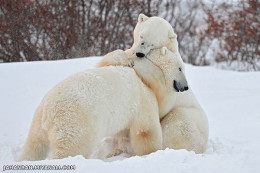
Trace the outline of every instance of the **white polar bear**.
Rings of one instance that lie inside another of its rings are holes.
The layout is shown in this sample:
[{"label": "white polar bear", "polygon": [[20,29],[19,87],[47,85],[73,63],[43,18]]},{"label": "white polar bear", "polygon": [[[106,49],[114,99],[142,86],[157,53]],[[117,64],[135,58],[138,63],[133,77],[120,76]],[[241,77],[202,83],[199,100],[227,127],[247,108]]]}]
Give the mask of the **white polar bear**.
[{"label": "white polar bear", "polygon": [[[177,52],[178,51],[178,47],[177,36],[174,32],[172,27],[167,21],[162,18],[158,17],[148,17],[143,14],[140,14],[138,18],[138,22],[134,30],[134,42],[131,48],[125,51],[127,55],[133,57],[131,56],[135,54],[138,57],[144,57],[150,50],[158,48],[162,48],[164,46],[166,47],[173,52]],[[118,54],[113,53],[113,58],[110,58],[111,54],[107,54],[100,62],[98,66],[100,67],[104,66],[113,65],[121,65],[122,62],[118,62],[114,60],[117,60],[124,61],[124,59],[122,59],[122,52],[118,52],[120,53]]]},{"label": "white polar bear", "polygon": [[[192,150],[199,154],[206,150],[208,141],[208,120],[206,115],[197,100],[190,87],[188,89],[186,82],[185,73],[184,64],[178,52],[173,53],[166,48],[162,48],[162,54],[161,56],[155,53],[153,53],[146,58],[138,60],[143,63],[135,63],[134,68],[138,75],[149,84],[155,94],[156,94],[159,106],[159,111],[163,135],[163,148],[183,149]],[[149,74],[159,74],[159,68],[164,75],[166,88],[158,88],[160,82],[163,87],[163,81],[160,76],[153,75],[156,82],[151,82]],[[181,91],[188,90],[184,92],[173,92],[169,87],[173,80],[173,86],[176,91]],[[152,62],[150,66],[148,61]]]},{"label": "white polar bear", "polygon": [[69,156],[82,155],[88,158],[93,151],[93,149],[104,137],[115,134],[124,129],[129,129],[132,148],[137,155],[142,155],[147,154],[162,148],[162,135],[158,112],[158,105],[155,94],[140,79],[132,68],[126,67],[103,67],[105,68],[91,69],[78,73],[64,80],[48,92],[37,109],[34,116],[29,134],[21,156],[19,160],[42,160],[49,156],[51,158],[64,158]]},{"label": "white polar bear", "polygon": [[[164,47],[161,50],[161,54],[158,50],[152,50],[147,54],[145,58],[139,59],[135,59],[132,63],[137,74],[153,91],[157,97],[161,122],[163,138],[163,149],[167,148],[192,150],[199,154],[206,150],[208,141],[208,122],[207,117],[203,110],[196,99],[192,91],[188,86],[185,76],[184,64],[178,52],[174,53]],[[104,158],[120,154],[122,152],[127,153],[131,155],[135,155],[134,151],[129,150],[129,144],[126,139],[122,140],[128,134],[127,130],[114,136],[108,141],[103,141],[103,148],[106,144],[111,145],[111,140],[115,143],[111,146],[110,151],[103,152],[101,148],[95,150],[91,157],[104,159]],[[176,90],[175,91],[171,89],[172,87]],[[115,54],[119,53],[117,50]],[[186,91],[184,92],[178,92],[180,91]]]}]

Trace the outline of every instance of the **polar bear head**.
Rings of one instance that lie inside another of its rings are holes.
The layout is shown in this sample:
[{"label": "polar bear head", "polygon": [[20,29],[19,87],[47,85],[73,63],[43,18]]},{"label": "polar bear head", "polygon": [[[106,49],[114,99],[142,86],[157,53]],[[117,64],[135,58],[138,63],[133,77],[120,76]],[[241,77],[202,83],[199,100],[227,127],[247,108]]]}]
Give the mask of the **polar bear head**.
[{"label": "polar bear head", "polygon": [[154,49],[149,52],[144,58],[135,60],[133,68],[134,68],[138,76],[142,78],[144,82],[150,86],[154,90],[159,90],[158,93],[181,92],[187,91],[189,89],[187,81],[185,75],[185,70],[183,61],[180,56],[178,52],[172,52],[165,47],[158,49]]},{"label": "polar bear head", "polygon": [[177,36],[174,32],[172,27],[167,21],[162,18],[158,17],[148,17],[143,14],[140,14],[138,18],[138,22],[134,30],[134,43],[132,48],[134,49],[136,56],[141,58],[145,56],[150,50],[163,47],[163,46],[167,47],[170,51],[174,52],[178,52],[178,47]]},{"label": "polar bear head", "polygon": [[159,108],[159,112],[160,118],[164,117],[166,114],[176,106],[182,104],[184,100],[181,98],[185,98],[192,93],[188,85],[185,74],[184,64],[178,52],[172,52],[165,47],[163,47],[159,49],[154,49],[149,52],[144,58],[134,58],[133,63],[133,67],[136,73],[148,87],[150,87],[156,96],[158,102]]}]

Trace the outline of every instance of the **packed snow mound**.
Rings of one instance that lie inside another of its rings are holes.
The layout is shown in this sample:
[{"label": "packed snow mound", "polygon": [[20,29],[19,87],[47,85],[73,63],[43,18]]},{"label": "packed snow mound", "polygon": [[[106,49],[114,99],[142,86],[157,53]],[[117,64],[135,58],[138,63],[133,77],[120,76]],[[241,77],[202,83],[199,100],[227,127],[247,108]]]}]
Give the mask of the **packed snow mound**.
[{"label": "packed snow mound", "polygon": [[[208,116],[210,133],[209,138],[209,145],[205,154],[197,154],[183,150],[173,150],[171,149],[161,150],[142,157],[137,156],[128,158],[121,156],[111,158],[104,161],[92,159],[86,159],[81,156],[71,157],[58,160],[48,160],[32,162],[16,162],[28,134],[33,115],[36,108],[45,94],[56,84],[70,75],[89,68],[95,68],[101,57],[90,57],[70,60],[18,63],[0,64],[0,154],[1,172],[4,165],[75,165],[76,170],[67,172],[147,172],[187,172],[212,173],[216,172],[229,173],[237,172],[246,173],[255,173],[260,172],[260,166],[259,162],[260,158],[260,113],[259,109],[260,103],[260,72],[237,72],[218,70],[211,67],[194,67],[186,64],[186,73],[189,84]],[[4,172],[21,172],[11,170]]]}]

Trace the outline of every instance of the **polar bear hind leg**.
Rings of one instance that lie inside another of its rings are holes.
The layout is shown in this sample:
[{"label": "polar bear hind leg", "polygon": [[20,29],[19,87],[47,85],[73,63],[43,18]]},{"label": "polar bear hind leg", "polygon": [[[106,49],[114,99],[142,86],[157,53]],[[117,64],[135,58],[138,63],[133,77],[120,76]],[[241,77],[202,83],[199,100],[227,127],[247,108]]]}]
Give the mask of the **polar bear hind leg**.
[{"label": "polar bear hind leg", "polygon": [[[97,132],[96,128],[99,128],[96,126],[95,128],[93,121],[95,120],[77,111],[71,114],[70,117],[75,117],[74,119],[68,118],[66,121],[64,118],[62,122],[70,122],[65,125],[63,124],[58,124],[53,128],[49,130],[49,134],[48,134],[50,142],[50,148],[51,158],[55,159],[64,158],[71,156],[82,155],[86,158],[89,158],[91,152],[98,142],[98,134],[96,133],[89,133],[92,132]],[[66,116],[62,117],[65,118]]]},{"label": "polar bear hind leg", "polygon": [[40,124],[41,120],[41,112],[42,112],[40,108],[37,108],[29,134],[26,142],[21,155],[18,161],[21,161],[28,160],[26,161],[42,160],[46,158],[47,157],[49,145],[46,132],[42,129]]}]

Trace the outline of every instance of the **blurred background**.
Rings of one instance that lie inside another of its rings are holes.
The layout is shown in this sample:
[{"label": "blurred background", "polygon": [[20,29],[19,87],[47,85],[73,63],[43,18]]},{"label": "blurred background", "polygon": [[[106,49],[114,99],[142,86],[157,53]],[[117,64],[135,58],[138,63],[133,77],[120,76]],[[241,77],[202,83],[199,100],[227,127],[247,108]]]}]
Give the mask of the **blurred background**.
[{"label": "blurred background", "polygon": [[167,20],[172,26],[178,36],[179,50],[183,60],[187,63],[200,66],[205,65],[210,65],[225,69],[229,69],[239,71],[260,71],[260,4],[259,0],[243,0],[238,1],[232,0],[162,0],[76,0],[0,0],[0,62],[12,62],[66,59],[91,56],[100,56],[117,49],[127,49],[131,47],[133,42],[133,31],[136,24],[139,13],[143,13],[149,16],[159,16]]}]

